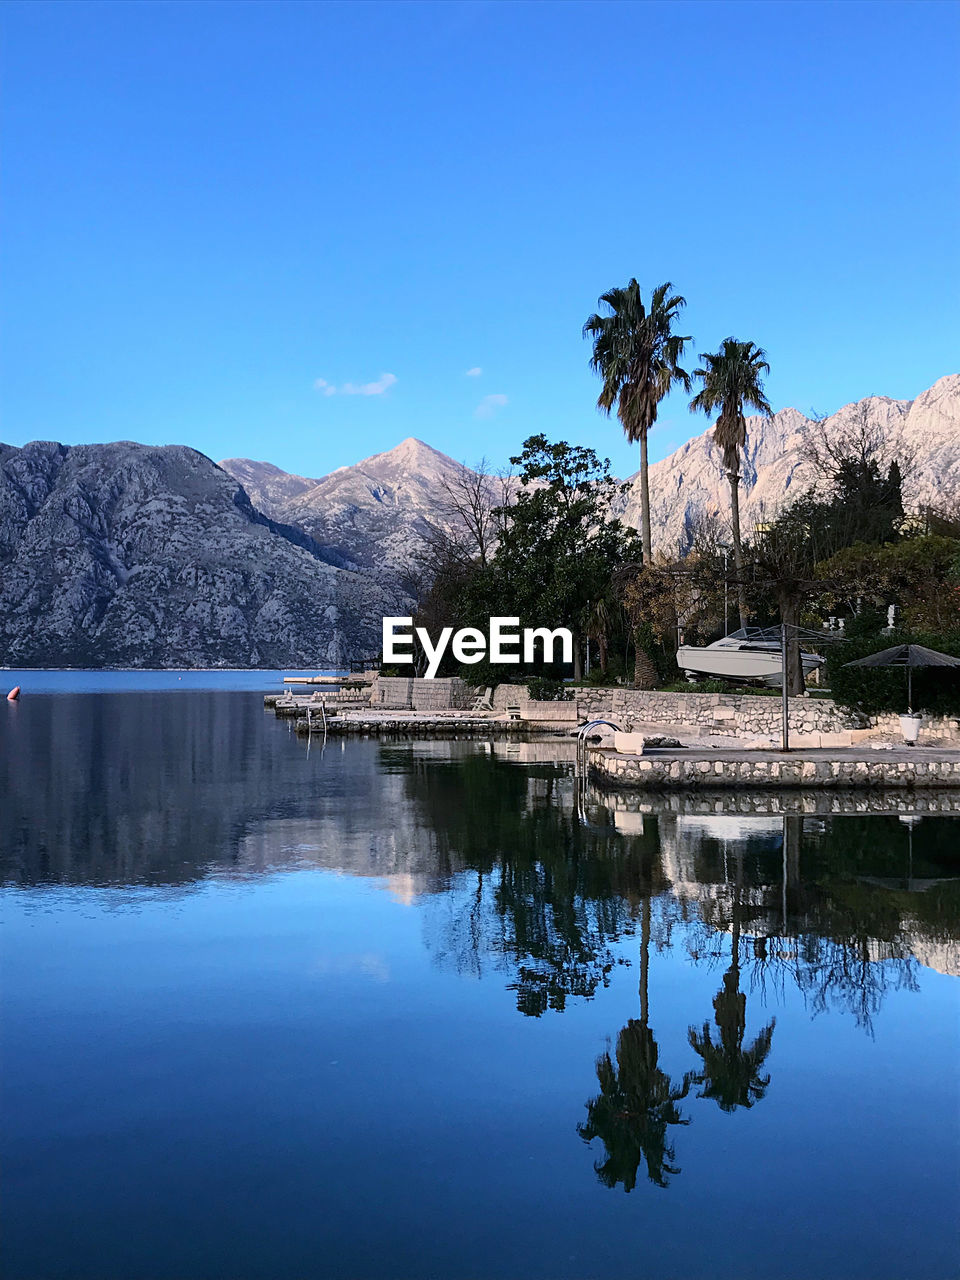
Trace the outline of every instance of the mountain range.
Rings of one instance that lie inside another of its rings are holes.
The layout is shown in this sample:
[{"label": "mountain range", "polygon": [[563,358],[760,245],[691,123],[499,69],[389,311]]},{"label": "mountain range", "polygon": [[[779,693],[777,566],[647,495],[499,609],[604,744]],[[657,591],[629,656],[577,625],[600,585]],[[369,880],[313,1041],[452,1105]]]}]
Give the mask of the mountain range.
[{"label": "mountain range", "polygon": [[[38,441],[19,448],[0,444],[0,664],[14,666],[329,666],[378,651],[381,616],[402,611],[397,573],[416,556],[432,526],[443,522],[446,490],[469,469],[413,437],[391,450],[314,479],[286,472],[267,462],[234,457],[219,464],[185,446],[152,447],[129,442],[76,446]],[[822,425],[834,437],[870,424],[913,457],[906,490],[912,504],[960,501],[960,375],[949,375],[911,402],[872,397],[845,407]],[[728,524],[728,488],[709,429],[651,467],[650,482],[655,547],[670,552],[689,543],[693,529],[702,520]],[[741,504],[745,530],[818,479],[806,453],[817,423],[790,408],[747,422]],[[639,523],[639,484],[635,475],[617,509],[626,522]]]},{"label": "mountain range", "polygon": [[0,445],[0,664],[14,666],[237,667],[336,666],[355,655],[376,652],[385,602],[375,581],[330,564],[306,533],[277,522],[255,508],[241,485],[204,455],[184,446],[150,447],[128,442],[73,447],[38,441],[19,449]]},{"label": "mountain range", "polygon": [[[274,518],[305,529],[339,563],[370,572],[386,572],[406,564],[421,546],[425,531],[435,522],[443,490],[468,468],[413,437],[393,449],[315,480],[289,474],[268,463],[239,458],[226,459],[219,465],[243,484],[254,503]],[[861,422],[879,429],[888,444],[914,458],[905,486],[912,505],[960,500],[960,374],[942,378],[912,402],[874,396],[844,407],[821,424],[832,440],[858,428]],[[726,528],[729,520],[729,487],[709,428],[649,469],[654,548],[671,552],[688,547],[694,527],[705,519]],[[790,407],[771,416],[747,418],[747,437],[742,460],[741,512],[744,531],[817,481],[816,470],[808,459],[808,445],[821,425]],[[634,474],[616,510],[627,524],[640,526],[639,474]]]}]

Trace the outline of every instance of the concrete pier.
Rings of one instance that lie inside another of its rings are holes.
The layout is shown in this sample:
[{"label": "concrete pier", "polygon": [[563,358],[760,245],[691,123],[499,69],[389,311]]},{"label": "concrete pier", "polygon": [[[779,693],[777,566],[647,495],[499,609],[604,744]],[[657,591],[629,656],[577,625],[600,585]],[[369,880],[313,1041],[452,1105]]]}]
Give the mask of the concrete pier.
[{"label": "concrete pier", "polygon": [[643,790],[755,788],[801,788],[822,789],[849,788],[960,788],[960,749],[912,748],[871,749],[867,748],[803,749],[785,753],[768,750],[740,750],[728,748],[655,749],[639,754],[620,753],[605,747],[590,749],[587,763],[593,778],[602,785]]}]

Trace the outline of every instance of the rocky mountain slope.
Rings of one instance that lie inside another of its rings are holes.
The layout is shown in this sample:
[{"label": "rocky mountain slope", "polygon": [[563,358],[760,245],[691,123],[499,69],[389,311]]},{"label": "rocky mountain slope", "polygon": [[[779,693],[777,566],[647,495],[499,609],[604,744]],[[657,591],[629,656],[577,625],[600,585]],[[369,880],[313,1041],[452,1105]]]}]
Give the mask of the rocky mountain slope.
[{"label": "rocky mountain slope", "polygon": [[319,545],[328,559],[379,577],[388,576],[407,564],[420,547],[431,524],[443,523],[444,485],[454,481],[465,470],[460,463],[416,439],[408,438],[395,448],[313,480],[283,472],[271,464],[239,458],[223,460],[219,465],[243,484],[255,505],[275,518],[303,528]]},{"label": "rocky mountain slope", "polygon": [[[443,487],[463,471],[462,465],[414,438],[395,448],[317,480],[289,474],[267,463],[235,458],[219,464],[245,486],[255,504],[276,518],[301,527],[317,540],[331,559],[386,578],[416,554],[429,523],[442,521]],[[960,374],[944,377],[913,402],[874,397],[844,407],[823,424],[832,437],[855,428],[862,416],[880,427],[889,442],[900,440],[916,458],[917,470],[908,480],[907,499],[914,505],[960,499]],[[650,485],[655,547],[670,552],[689,545],[692,530],[702,519],[728,527],[729,489],[712,439],[712,427],[651,467]],[[814,483],[817,478],[804,456],[815,422],[790,407],[768,419],[748,418],[742,473],[741,508],[744,531]],[[619,510],[626,523],[640,527],[639,478],[635,474]]]},{"label": "rocky mountain slope", "polygon": [[[858,429],[861,415],[881,428],[886,441],[895,449],[899,441],[915,459],[916,470],[906,478],[905,497],[910,506],[960,501],[960,375],[948,375],[911,402],[872,397],[846,406],[824,422],[824,428],[833,439]],[[651,510],[655,547],[671,553],[689,543],[691,531],[700,520],[715,521],[728,528],[729,514],[729,488],[713,441],[711,428],[650,468]],[[792,497],[814,485],[818,478],[804,454],[816,424],[791,407],[778,412],[769,420],[757,417],[747,419],[747,439],[742,468],[741,517],[745,533],[758,519],[767,518]],[[623,509],[623,519],[636,527],[640,522],[639,476],[635,475]]]},{"label": "rocky mountain slope", "polygon": [[374,582],[330,565],[304,532],[285,528],[254,508],[242,486],[202,454],[182,446],[153,448],[127,442],[73,447],[39,441],[18,449],[0,445],[0,663],[7,665],[237,666],[330,665],[377,650],[384,602]]}]

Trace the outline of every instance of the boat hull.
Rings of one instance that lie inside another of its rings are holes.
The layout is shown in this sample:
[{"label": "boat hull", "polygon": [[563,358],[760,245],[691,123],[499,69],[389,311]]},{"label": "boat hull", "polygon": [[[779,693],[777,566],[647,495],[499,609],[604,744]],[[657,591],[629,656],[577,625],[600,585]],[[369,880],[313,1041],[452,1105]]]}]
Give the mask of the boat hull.
[{"label": "boat hull", "polygon": [[[778,651],[768,651],[718,647],[702,648],[681,645],[677,653],[677,663],[685,675],[739,682],[761,683],[770,687],[780,687],[782,683],[782,657]],[[813,654],[802,653],[801,658],[805,678],[822,665],[823,659]]]}]

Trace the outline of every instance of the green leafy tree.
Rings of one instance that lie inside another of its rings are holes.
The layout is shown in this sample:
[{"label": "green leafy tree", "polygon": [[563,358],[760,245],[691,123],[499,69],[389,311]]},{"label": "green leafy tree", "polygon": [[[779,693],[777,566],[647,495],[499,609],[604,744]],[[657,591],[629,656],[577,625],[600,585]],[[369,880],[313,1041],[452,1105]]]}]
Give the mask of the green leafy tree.
[{"label": "green leafy tree", "polygon": [[722,620],[722,569],[695,548],[683,558],[671,559],[657,554],[649,567],[644,566],[625,580],[623,590],[624,606],[637,626],[648,625],[658,643],[673,656],[679,644],[715,630]]},{"label": "green leafy tree", "polygon": [[803,694],[804,686],[797,631],[802,611],[836,594],[837,583],[825,575],[821,566],[857,540],[863,530],[855,505],[844,505],[838,496],[823,500],[808,492],[771,521],[757,527],[745,551],[745,579],[748,589],[756,599],[774,598],[781,621],[788,629],[787,685],[790,696]]},{"label": "green leafy tree", "polygon": [[743,580],[756,603],[773,597],[782,622],[788,625],[788,692],[792,695],[803,693],[804,685],[796,628],[803,610],[834,597],[839,584],[821,569],[824,562],[860,542],[880,545],[889,537],[896,538],[902,515],[902,474],[896,459],[884,471],[870,440],[857,435],[852,446],[837,445],[822,464],[829,486],[823,491],[807,491],[774,518],[757,526],[745,551]]},{"label": "green leafy tree", "polygon": [[575,676],[581,675],[582,639],[590,628],[597,600],[611,597],[614,574],[638,556],[635,535],[607,514],[619,487],[610,474],[609,460],[601,461],[593,450],[549,440],[542,434],[526,439],[522,453],[510,460],[519,470],[519,486],[514,503],[504,510],[501,538],[486,571],[476,575],[469,587],[468,614],[481,619],[495,614],[520,617],[522,626],[567,626],[575,635]]},{"label": "green leafy tree", "polygon": [[673,293],[670,281],[654,288],[648,309],[643,302],[638,282],[633,278],[625,287],[612,289],[599,298],[599,305],[606,310],[591,315],[584,324],[583,335],[593,340],[591,367],[604,380],[597,407],[609,416],[615,406],[628,440],[640,443],[641,532],[644,561],[649,563],[651,555],[651,536],[647,441],[649,430],[656,420],[659,404],[677,382],[689,391],[690,375],[679,365],[689,336],[679,336],[673,331],[686,299]]},{"label": "green leafy tree", "polygon": [[816,421],[805,444],[806,458],[817,476],[818,496],[847,546],[859,541],[878,545],[895,541],[901,533],[904,517],[902,494],[904,474],[916,469],[916,455],[896,432],[886,432],[864,404],[856,405],[840,427],[822,419]]},{"label": "green leafy tree", "polygon": [[902,621],[909,628],[925,632],[947,634],[960,630],[960,540],[936,535],[925,535],[879,546],[863,540],[847,547],[817,566],[817,576],[831,584],[833,597],[846,608],[859,611],[865,601],[883,611],[892,604],[898,607]]},{"label": "green leafy tree", "polygon": [[720,452],[730,486],[732,538],[735,564],[738,576],[737,595],[741,627],[746,627],[748,611],[743,571],[744,565],[739,503],[741,453],[746,443],[746,423],[744,408],[748,405],[767,417],[773,413],[764,393],[763,375],[771,370],[764,351],[752,342],[727,337],[716,354],[705,353],[694,375],[703,385],[691,402],[691,410],[709,415],[719,413],[714,429],[714,440]]}]

